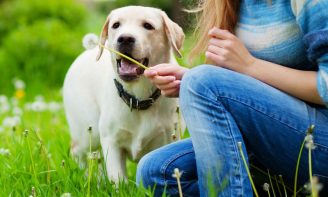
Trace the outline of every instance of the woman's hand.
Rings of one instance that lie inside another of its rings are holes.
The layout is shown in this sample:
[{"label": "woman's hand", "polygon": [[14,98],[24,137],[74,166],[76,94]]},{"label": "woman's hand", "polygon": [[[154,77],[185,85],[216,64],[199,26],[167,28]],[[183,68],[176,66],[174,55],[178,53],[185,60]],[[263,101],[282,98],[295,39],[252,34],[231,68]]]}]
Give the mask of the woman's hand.
[{"label": "woman's hand", "polygon": [[233,34],[226,30],[222,30],[217,28],[214,28],[209,31],[210,38],[208,48],[206,52],[206,56],[208,60],[212,61],[216,65],[222,67],[242,73],[247,73],[246,70],[255,62],[256,58],[252,56],[242,42]]},{"label": "woman's hand", "polygon": [[144,75],[152,81],[155,85],[155,86],[161,90],[162,95],[169,97],[178,97],[180,88],[181,79],[184,74],[188,69],[175,64],[160,64],[155,66],[154,66],[149,69],[145,70]]}]

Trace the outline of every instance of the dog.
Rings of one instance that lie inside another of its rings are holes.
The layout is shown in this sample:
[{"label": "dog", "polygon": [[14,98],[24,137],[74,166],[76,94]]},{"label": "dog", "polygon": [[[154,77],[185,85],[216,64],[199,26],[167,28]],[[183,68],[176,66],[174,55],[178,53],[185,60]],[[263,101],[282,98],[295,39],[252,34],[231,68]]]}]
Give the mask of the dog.
[{"label": "dog", "polygon": [[[167,98],[161,95],[160,91],[143,75],[144,69],[129,61],[100,47],[84,51],[72,64],[65,78],[63,90],[64,107],[71,134],[71,155],[80,161],[85,161],[90,146],[89,139],[91,139],[92,149],[97,150],[101,144],[104,159],[106,163],[106,168],[109,179],[117,183],[121,180],[126,180],[126,158],[137,161],[148,152],[173,141],[172,135],[180,118],[176,112],[178,104],[177,99]],[[162,63],[176,63],[174,54],[181,56],[179,50],[183,44],[184,36],[182,28],[175,23],[162,11],[156,8],[137,6],[129,6],[113,10],[108,16],[101,33],[99,43],[127,55],[145,65],[150,67]],[[87,132],[92,129],[91,134]],[[179,133],[175,134],[179,137]]]}]

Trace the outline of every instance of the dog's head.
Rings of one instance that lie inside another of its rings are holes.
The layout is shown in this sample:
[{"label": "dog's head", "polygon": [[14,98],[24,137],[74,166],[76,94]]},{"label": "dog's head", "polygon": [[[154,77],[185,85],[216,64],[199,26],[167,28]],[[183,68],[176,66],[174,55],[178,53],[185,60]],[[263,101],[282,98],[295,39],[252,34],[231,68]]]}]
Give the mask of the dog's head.
[{"label": "dog's head", "polygon": [[[179,56],[181,56],[179,49],[181,48],[184,38],[183,30],[175,23],[169,19],[165,12],[155,8],[136,6],[130,6],[117,9],[112,11],[107,18],[100,36],[100,43],[114,49],[130,57],[147,66],[152,66],[170,61],[171,49]],[[122,80],[128,82],[139,78],[139,76],[143,74],[144,69],[133,63],[117,55],[111,54],[113,63],[118,75]],[[97,60],[101,57],[104,48],[100,48]]]}]

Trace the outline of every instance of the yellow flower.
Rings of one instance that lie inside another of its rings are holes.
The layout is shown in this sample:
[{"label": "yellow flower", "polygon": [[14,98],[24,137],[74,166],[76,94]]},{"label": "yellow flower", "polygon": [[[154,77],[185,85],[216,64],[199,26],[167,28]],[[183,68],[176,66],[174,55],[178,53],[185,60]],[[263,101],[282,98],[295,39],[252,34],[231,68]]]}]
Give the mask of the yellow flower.
[{"label": "yellow flower", "polygon": [[21,99],[25,97],[25,91],[22,89],[18,89],[17,91],[16,89],[15,96],[17,99]]}]

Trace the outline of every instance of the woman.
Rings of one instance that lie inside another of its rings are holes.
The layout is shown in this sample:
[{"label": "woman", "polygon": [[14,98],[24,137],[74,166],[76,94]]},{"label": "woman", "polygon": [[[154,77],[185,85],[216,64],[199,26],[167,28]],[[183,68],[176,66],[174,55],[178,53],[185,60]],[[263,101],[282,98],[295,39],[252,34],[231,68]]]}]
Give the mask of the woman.
[{"label": "woman", "polygon": [[[164,191],[171,196],[178,196],[176,179],[172,177],[175,167],[182,171],[181,183],[184,196],[208,196],[211,190],[219,188],[218,196],[253,196],[253,191],[238,149],[238,142],[242,142],[244,154],[251,153],[256,161],[262,164],[273,174],[282,175],[285,181],[292,184],[299,151],[309,125],[315,125],[313,137],[316,148],[312,150],[313,176],[319,177],[319,182],[325,185],[322,192],[328,192],[328,108],[328,74],[328,0],[271,0],[206,0],[200,1],[201,15],[198,27],[200,37],[192,55],[205,53],[207,60],[213,65],[202,65],[189,70],[176,65],[162,64],[146,71],[145,75],[161,90],[163,95],[170,97],[180,97],[181,110],[192,138],[165,146],[146,155],[138,164],[137,181],[142,181],[144,186],[156,186],[155,195],[160,196]],[[298,178],[298,185],[301,186],[309,181],[307,150],[305,149],[302,156]]]}]

